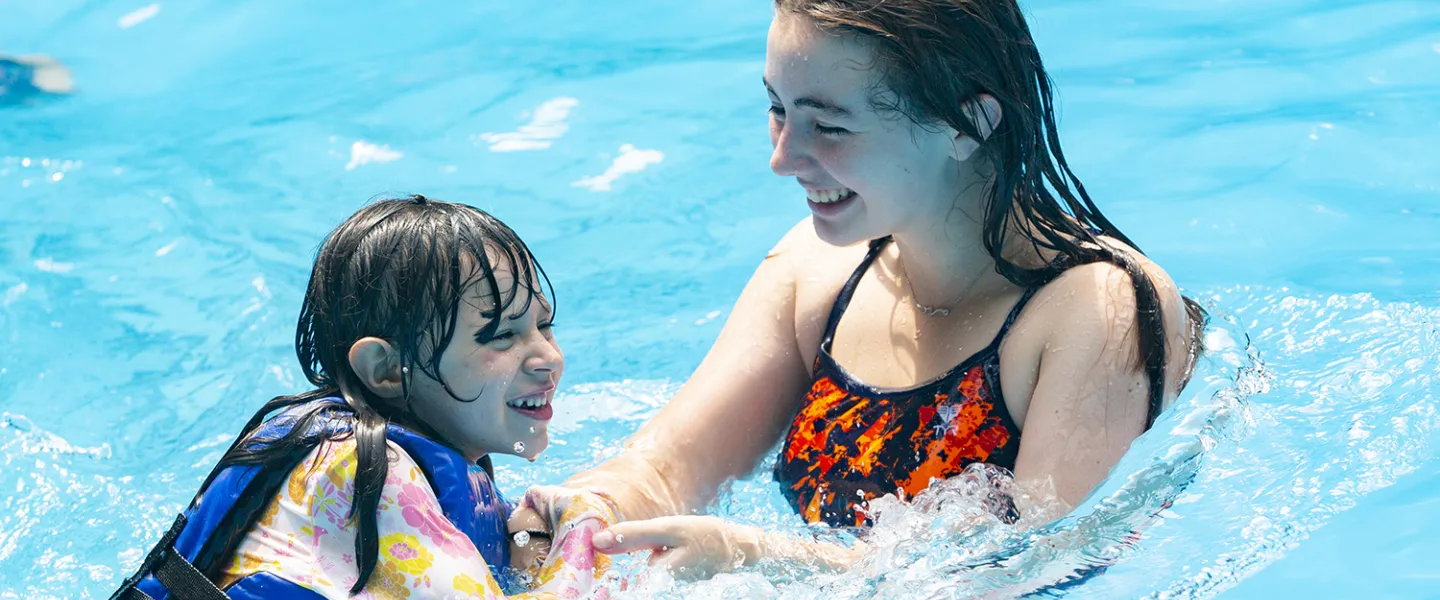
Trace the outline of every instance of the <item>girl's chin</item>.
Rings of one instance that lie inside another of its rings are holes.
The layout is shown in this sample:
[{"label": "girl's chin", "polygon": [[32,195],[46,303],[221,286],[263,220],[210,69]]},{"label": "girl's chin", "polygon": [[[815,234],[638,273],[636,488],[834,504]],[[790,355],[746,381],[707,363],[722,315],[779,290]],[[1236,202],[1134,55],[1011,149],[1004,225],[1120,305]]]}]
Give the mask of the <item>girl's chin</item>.
[{"label": "girl's chin", "polygon": [[857,231],[851,231],[845,227],[837,227],[829,223],[824,223],[816,221],[814,225],[816,236],[822,241],[832,246],[839,247],[847,247],[871,240]]}]

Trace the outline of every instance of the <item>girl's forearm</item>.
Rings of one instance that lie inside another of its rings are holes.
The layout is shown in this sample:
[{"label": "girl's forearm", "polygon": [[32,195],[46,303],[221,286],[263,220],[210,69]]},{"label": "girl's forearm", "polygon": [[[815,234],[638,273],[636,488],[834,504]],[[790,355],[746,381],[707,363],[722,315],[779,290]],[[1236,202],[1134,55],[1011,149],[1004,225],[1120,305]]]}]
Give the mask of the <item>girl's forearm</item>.
[{"label": "girl's forearm", "polygon": [[746,567],[764,560],[803,564],[822,571],[837,572],[848,568],[862,557],[867,547],[862,542],[848,548],[837,544],[802,539],[780,533],[766,531],[754,526],[732,524],[730,535],[734,537],[736,546],[744,553]]},{"label": "girl's forearm", "polygon": [[591,490],[610,498],[619,509],[621,520],[639,520],[665,516],[687,514],[695,509],[695,499],[682,497],[665,473],[641,451],[633,448],[626,448],[620,455],[610,459],[591,469],[578,473],[567,480],[564,485],[571,488]]}]

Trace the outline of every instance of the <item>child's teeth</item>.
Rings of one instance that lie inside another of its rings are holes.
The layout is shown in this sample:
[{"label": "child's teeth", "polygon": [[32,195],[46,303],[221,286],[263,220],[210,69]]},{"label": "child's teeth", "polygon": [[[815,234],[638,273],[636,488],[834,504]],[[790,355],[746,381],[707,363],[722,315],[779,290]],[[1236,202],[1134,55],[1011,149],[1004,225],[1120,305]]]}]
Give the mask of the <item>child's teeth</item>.
[{"label": "child's teeth", "polygon": [[531,398],[525,398],[510,402],[509,404],[514,407],[521,408],[537,408],[545,405],[547,401],[542,397],[535,397]]}]

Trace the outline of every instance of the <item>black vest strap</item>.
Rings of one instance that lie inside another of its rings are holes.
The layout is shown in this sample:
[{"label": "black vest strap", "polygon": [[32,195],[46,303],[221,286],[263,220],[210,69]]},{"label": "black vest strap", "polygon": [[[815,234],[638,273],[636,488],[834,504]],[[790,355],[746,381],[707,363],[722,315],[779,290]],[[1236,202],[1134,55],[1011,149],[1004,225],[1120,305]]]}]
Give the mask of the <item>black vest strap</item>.
[{"label": "black vest strap", "polygon": [[186,519],[183,514],[178,516],[173,525],[150,552],[136,573],[124,581],[121,587],[112,595],[110,600],[154,600],[149,596],[135,587],[148,574],[153,573],[169,592],[172,600],[230,600],[228,596],[218,588],[186,559],[174,551],[174,542],[185,528]]},{"label": "black vest strap", "polygon": [[176,600],[230,600],[228,596],[218,588],[186,559],[173,551],[167,551],[155,573],[156,577],[170,592],[170,596]]},{"label": "black vest strap", "polygon": [[117,593],[118,595],[118,600],[153,600],[153,598],[136,587],[128,587]]}]

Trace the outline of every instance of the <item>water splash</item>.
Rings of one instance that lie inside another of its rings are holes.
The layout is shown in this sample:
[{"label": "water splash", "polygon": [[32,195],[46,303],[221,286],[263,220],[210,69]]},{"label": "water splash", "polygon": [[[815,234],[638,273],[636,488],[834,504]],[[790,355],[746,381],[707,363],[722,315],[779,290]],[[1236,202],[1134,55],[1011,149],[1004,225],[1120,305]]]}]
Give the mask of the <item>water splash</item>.
[{"label": "water splash", "polygon": [[[1131,449],[1097,490],[1061,519],[1046,491],[1021,489],[1001,470],[978,465],[904,503],[890,496],[870,502],[876,525],[864,539],[873,550],[847,573],[823,573],[804,565],[764,564],[703,582],[685,582],[632,565],[630,597],[965,597],[1008,598],[1025,596],[1207,598],[1281,556],[1332,514],[1434,457],[1437,418],[1434,377],[1440,358],[1437,309],[1401,303],[1381,303],[1368,296],[1297,297],[1281,291],[1240,289],[1218,292],[1207,300],[1213,319],[1206,338],[1208,348],[1185,395]],[[773,484],[763,474],[754,482],[737,482],[718,500],[716,512],[810,539],[855,544],[854,533],[796,525],[791,515],[755,515],[753,499],[735,500]],[[1019,516],[1013,523],[997,516],[1001,498],[1014,495]],[[1316,438],[1332,440],[1328,449],[1315,447]]]}]

